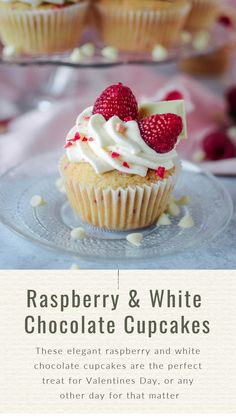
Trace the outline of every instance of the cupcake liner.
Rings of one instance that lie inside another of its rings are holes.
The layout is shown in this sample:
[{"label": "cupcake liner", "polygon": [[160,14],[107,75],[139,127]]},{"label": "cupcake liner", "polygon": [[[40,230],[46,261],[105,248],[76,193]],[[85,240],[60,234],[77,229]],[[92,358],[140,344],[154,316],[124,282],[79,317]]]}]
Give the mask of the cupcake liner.
[{"label": "cupcake liner", "polygon": [[219,0],[190,0],[192,7],[189,14],[185,25],[185,29],[192,31],[197,31],[207,29],[213,24],[216,19],[219,9]]},{"label": "cupcake liner", "polygon": [[52,9],[42,10],[44,9],[18,11],[17,9],[0,9],[0,27],[1,37],[4,45],[14,46],[17,51],[29,53],[45,53],[66,51],[77,46],[79,41],[88,4],[88,1],[58,9]]},{"label": "cupcake liner", "polygon": [[66,190],[68,199],[72,208],[82,221],[97,227],[120,231],[131,230],[146,227],[152,225],[164,211],[167,205],[168,201],[176,182],[180,169],[176,167],[174,174],[154,184],[133,187],[113,189],[104,189],[82,185],[75,179],[67,178],[64,173]]},{"label": "cupcake liner", "polygon": [[168,10],[144,10],[146,11],[136,10],[124,9],[100,3],[96,5],[98,15],[100,19],[98,26],[102,35],[103,40],[105,44],[114,46],[124,51],[151,51],[156,44],[161,44],[168,47],[177,42],[179,34],[184,25],[188,13],[191,5],[187,4],[181,8],[175,8]]}]

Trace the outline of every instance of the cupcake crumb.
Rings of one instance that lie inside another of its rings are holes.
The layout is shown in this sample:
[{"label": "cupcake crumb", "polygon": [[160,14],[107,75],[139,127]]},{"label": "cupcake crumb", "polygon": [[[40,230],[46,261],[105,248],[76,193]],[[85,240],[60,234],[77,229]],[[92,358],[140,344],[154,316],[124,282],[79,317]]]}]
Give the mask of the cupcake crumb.
[{"label": "cupcake crumb", "polygon": [[167,209],[167,213],[172,216],[177,217],[180,213],[180,209],[178,205],[174,202],[172,202],[168,204]]},{"label": "cupcake crumb", "polygon": [[71,265],[69,269],[72,270],[79,270],[80,269],[79,265],[74,263],[74,264]]},{"label": "cupcake crumb", "polygon": [[187,195],[183,195],[183,196],[176,200],[175,201],[176,204],[180,206],[186,206],[190,204],[191,200],[190,196]]},{"label": "cupcake crumb", "polygon": [[192,228],[194,225],[194,221],[191,215],[190,214],[186,214],[180,221],[178,225],[180,225],[178,226],[184,229]]},{"label": "cupcake crumb", "polygon": [[152,57],[154,61],[161,61],[166,59],[168,55],[168,52],[166,48],[159,44],[156,44],[152,51]]},{"label": "cupcake crumb", "polygon": [[157,226],[166,226],[171,225],[171,221],[168,215],[169,214],[163,213],[162,213],[160,217],[159,217],[157,222]]},{"label": "cupcake crumb", "polygon": [[139,233],[131,233],[126,236],[126,240],[135,246],[139,247],[141,243],[141,242],[143,239],[143,234]]},{"label": "cupcake crumb", "polygon": [[30,200],[30,203],[31,207],[35,208],[38,207],[42,206],[47,204],[47,203],[42,196],[38,195],[34,195]]},{"label": "cupcake crumb", "polygon": [[82,227],[80,227],[72,229],[70,234],[72,239],[76,240],[80,240],[84,238],[86,236],[86,232],[85,231]]},{"label": "cupcake crumb", "polygon": [[105,58],[109,58],[107,59],[113,60],[115,61],[118,57],[118,52],[117,48],[111,46],[108,46],[104,47],[101,51],[101,55]]}]

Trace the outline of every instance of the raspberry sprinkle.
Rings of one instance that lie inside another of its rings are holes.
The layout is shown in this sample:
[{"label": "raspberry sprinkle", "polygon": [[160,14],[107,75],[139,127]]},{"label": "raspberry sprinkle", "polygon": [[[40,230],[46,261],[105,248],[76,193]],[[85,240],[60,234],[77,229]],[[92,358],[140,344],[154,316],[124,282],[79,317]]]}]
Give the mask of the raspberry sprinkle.
[{"label": "raspberry sprinkle", "polygon": [[169,113],[165,113],[167,114],[153,115],[143,119],[139,121],[139,127],[141,135],[143,139],[147,144],[147,145],[158,153],[167,153],[173,149],[178,139],[178,137],[181,133],[183,128],[182,118],[175,114]]},{"label": "raspberry sprinkle", "polygon": [[111,157],[115,159],[115,158],[119,158],[120,156],[120,154],[116,152],[112,152],[111,155]]},{"label": "raspberry sprinkle", "polygon": [[160,165],[156,171],[156,174],[162,179],[164,179],[165,173],[165,168],[161,166]]},{"label": "raspberry sprinkle", "polygon": [[128,168],[130,168],[129,164],[127,162],[123,162],[123,167]]},{"label": "raspberry sprinkle", "polygon": [[121,83],[110,86],[103,91],[101,95],[97,99],[93,108],[93,114],[101,114],[107,121],[113,116],[118,116],[121,120],[125,120],[127,116],[132,119],[137,119],[138,115],[138,105],[135,97],[129,87],[125,86]]}]

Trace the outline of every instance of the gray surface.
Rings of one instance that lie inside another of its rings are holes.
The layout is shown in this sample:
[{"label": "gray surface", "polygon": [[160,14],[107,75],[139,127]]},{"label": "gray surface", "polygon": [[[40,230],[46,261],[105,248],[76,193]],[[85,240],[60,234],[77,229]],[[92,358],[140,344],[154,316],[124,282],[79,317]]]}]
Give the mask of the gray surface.
[{"label": "gray surface", "polygon": [[113,263],[112,261],[102,262],[95,261],[89,262],[72,256],[38,247],[27,241],[17,236],[5,227],[0,224],[0,235],[1,239],[0,248],[0,269],[68,269],[72,263],[77,263],[83,269],[111,269],[115,268],[126,269],[221,269],[236,269],[236,213],[235,209],[236,203],[236,178],[230,178],[222,177],[220,180],[231,194],[234,204],[234,213],[232,221],[228,226],[225,232],[216,239],[201,248],[192,249],[186,252],[160,258],[159,260],[152,259],[140,262],[136,261],[127,263]]}]

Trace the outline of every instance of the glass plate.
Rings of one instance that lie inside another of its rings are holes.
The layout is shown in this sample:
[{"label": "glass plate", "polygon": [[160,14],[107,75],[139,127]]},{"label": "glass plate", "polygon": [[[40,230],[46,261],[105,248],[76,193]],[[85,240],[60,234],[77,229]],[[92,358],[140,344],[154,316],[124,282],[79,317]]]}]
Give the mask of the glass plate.
[{"label": "glass plate", "polygon": [[[132,259],[145,259],[178,252],[188,248],[202,245],[222,232],[228,223],[232,215],[233,207],[231,199],[228,193],[212,175],[201,171],[197,166],[187,162],[183,162],[183,170],[175,189],[175,196],[190,195],[192,203],[187,207],[181,207],[181,215],[173,219],[170,226],[155,227],[156,226],[143,230],[144,238],[140,247],[136,247],[125,240],[127,232],[117,233],[85,225],[73,214],[66,200],[66,195],[58,191],[55,184],[58,177],[57,168],[58,155],[54,153],[49,153],[29,159],[25,163],[10,170],[0,178],[0,221],[12,230],[27,239],[50,248],[68,252],[84,258],[117,260]],[[189,229],[181,229],[178,225],[180,218],[189,210],[195,222],[194,227]],[[77,241],[72,240],[70,236],[71,227],[84,225],[87,235],[83,240]],[[47,205],[33,209],[30,205],[30,199],[34,194],[39,194],[47,201]]]},{"label": "glass plate", "polygon": [[46,55],[47,54],[17,54],[14,56],[4,56],[3,50],[0,50],[0,63],[10,65],[8,64],[27,66],[35,65],[42,66],[46,65],[63,66],[78,68],[104,68],[125,65],[138,65],[136,64],[149,65],[166,64],[175,62],[181,59],[193,57],[202,57],[217,50],[228,43],[231,38],[229,31],[223,26],[219,24],[215,24],[209,32],[209,41],[207,45],[199,49],[194,48],[191,41],[187,43],[180,43],[169,49],[167,57],[162,60],[153,60],[150,53],[127,53],[120,51],[116,60],[103,57],[101,53],[102,46],[93,35],[91,40],[95,47],[95,53],[93,57],[85,57],[79,62],[72,62],[70,58],[71,51],[63,53]]}]

